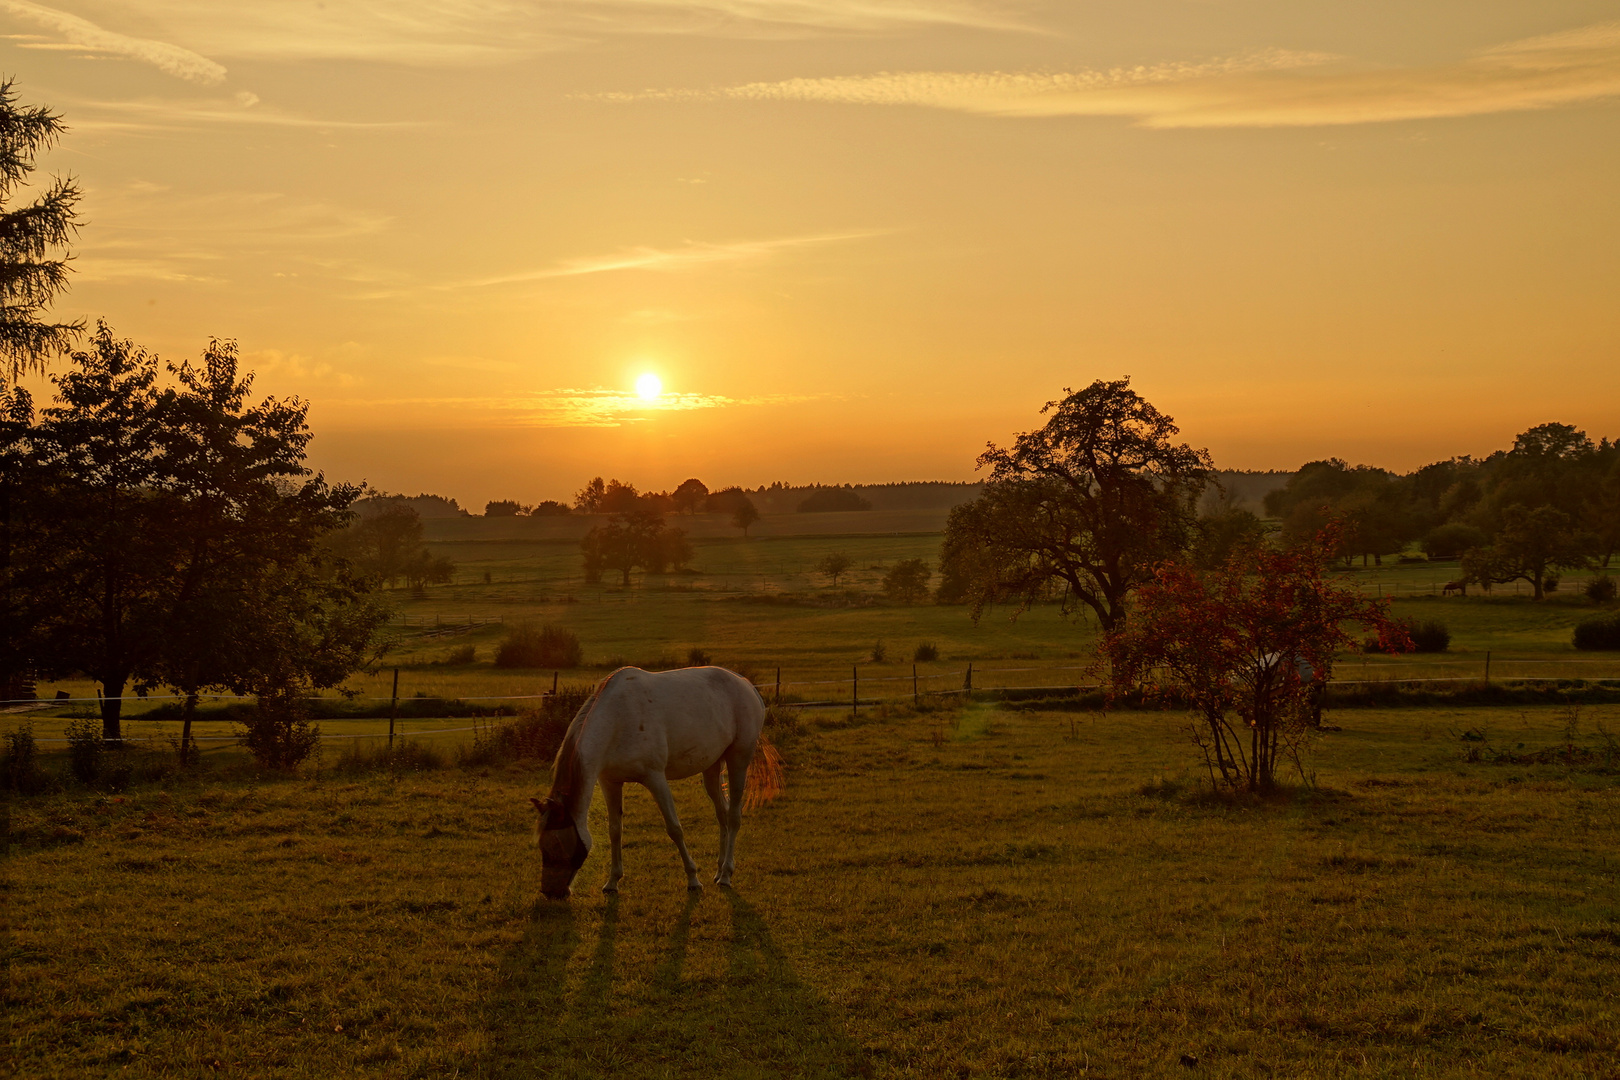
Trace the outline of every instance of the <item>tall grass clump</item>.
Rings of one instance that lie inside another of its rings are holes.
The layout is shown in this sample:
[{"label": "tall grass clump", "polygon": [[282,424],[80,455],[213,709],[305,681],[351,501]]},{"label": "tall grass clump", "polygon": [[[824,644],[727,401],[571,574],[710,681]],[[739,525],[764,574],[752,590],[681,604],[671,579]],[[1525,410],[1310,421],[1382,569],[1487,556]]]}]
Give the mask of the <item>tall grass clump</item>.
[{"label": "tall grass clump", "polygon": [[1573,644],[1576,649],[1587,650],[1620,650],[1620,614],[1585,619],[1576,625],[1573,635]]},{"label": "tall grass clump", "polygon": [[39,766],[37,744],[30,726],[24,725],[4,734],[4,754],[0,758],[0,782],[6,790],[26,795],[38,794],[53,787],[52,778]]},{"label": "tall grass clump", "polygon": [[581,665],[583,657],[582,647],[576,635],[566,629],[551,625],[522,624],[514,628],[497,649],[494,661],[496,668],[575,668]]},{"label": "tall grass clump", "polygon": [[384,742],[367,745],[360,740],[351,740],[335,763],[334,771],[341,775],[356,776],[376,772],[400,773],[436,771],[443,768],[446,762],[443,754],[423,739],[399,738],[391,748]]},{"label": "tall grass clump", "polygon": [[95,784],[101,771],[102,756],[105,748],[100,723],[86,718],[68,723],[65,733],[69,746],[69,769],[80,782],[88,785]]},{"label": "tall grass clump", "polygon": [[465,768],[525,760],[549,762],[554,759],[570,723],[594,691],[594,686],[563,686],[554,694],[547,694],[539,708],[524,712],[515,718],[479,731],[470,744],[464,744],[456,750],[457,763]]},{"label": "tall grass clump", "polygon": [[938,648],[934,644],[925,642],[917,645],[913,657],[914,662],[920,663],[937,661],[939,655]]},{"label": "tall grass clump", "polygon": [[1422,620],[1408,625],[1408,633],[1414,644],[1415,651],[1421,653],[1435,653],[1447,651],[1452,637],[1445,623],[1435,620]]}]

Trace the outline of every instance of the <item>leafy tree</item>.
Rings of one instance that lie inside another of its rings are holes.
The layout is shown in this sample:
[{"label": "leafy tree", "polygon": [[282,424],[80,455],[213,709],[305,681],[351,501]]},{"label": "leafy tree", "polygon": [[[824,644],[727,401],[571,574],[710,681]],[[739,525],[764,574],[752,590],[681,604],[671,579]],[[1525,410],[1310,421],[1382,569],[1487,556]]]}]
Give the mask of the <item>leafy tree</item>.
[{"label": "leafy tree", "polygon": [[535,510],[533,506],[523,504],[515,500],[493,500],[486,503],[484,513],[485,517],[511,517],[530,514]]},{"label": "leafy tree", "polygon": [[16,190],[30,179],[37,155],[51,146],[66,129],[60,116],[43,107],[20,106],[11,78],[0,82],[0,373],[13,384],[28,370],[43,372],[46,358],[69,349],[83,323],[49,323],[40,317],[67,283],[68,259],[63,249],[75,234],[79,223],[75,207],[82,194],[71,180],[58,177],[27,206],[14,205]]},{"label": "leafy tree", "polygon": [[850,570],[853,565],[853,560],[848,554],[841,551],[829,553],[815,564],[815,570],[828,578],[831,586],[836,587],[840,576]]},{"label": "leafy tree", "polygon": [[598,582],[605,571],[612,570],[621,573],[621,584],[628,587],[632,571],[639,568],[659,574],[671,566],[678,568],[685,565],[692,558],[692,549],[682,530],[666,528],[661,514],[639,509],[629,513],[613,515],[608,522],[592,529],[580,542],[587,582]]},{"label": "leafy tree", "polygon": [[929,581],[933,573],[927,563],[918,557],[899,561],[884,574],[883,583],[885,595],[892,601],[910,604],[926,600],[929,595]]},{"label": "leafy tree", "polygon": [[13,565],[12,585],[24,594],[21,606],[39,614],[27,652],[40,674],[51,677],[83,672],[102,686],[100,709],[105,739],[121,738],[121,698],[131,681],[152,668],[158,642],[150,629],[178,585],[175,528],[179,509],[170,495],[167,472],[160,450],[172,419],[157,386],[157,359],[99,323],[89,348],[72,353],[70,371],[54,378],[57,404],[45,409],[32,435],[39,485],[30,492],[22,532],[29,542]]},{"label": "leafy tree", "polygon": [[708,487],[698,479],[692,477],[682,482],[671,495],[676,510],[688,514],[695,514],[705,506],[709,493]]},{"label": "leafy tree", "polygon": [[1329,532],[1311,543],[1279,551],[1254,547],[1236,552],[1221,568],[1204,574],[1183,560],[1161,564],[1153,580],[1138,589],[1132,621],[1108,633],[1102,648],[1110,664],[1113,693],[1122,693],[1166,674],[1172,685],[1166,689],[1184,697],[1194,715],[1193,738],[1203,751],[1212,785],[1264,793],[1276,788],[1279,763],[1292,748],[1295,754],[1310,725],[1320,685],[1325,683],[1337,651],[1356,644],[1344,624],[1360,624],[1376,630],[1383,651],[1403,651],[1411,647],[1403,629],[1389,619],[1386,602],[1363,599],[1355,588],[1333,582],[1325,573],[1338,542]]},{"label": "leafy tree", "polygon": [[1212,569],[1224,564],[1234,552],[1258,545],[1266,536],[1266,528],[1263,522],[1249,510],[1236,507],[1225,507],[1199,519],[1191,555],[1195,565],[1202,569]]},{"label": "leafy tree", "polygon": [[199,365],[172,367],[180,388],[165,396],[160,465],[175,513],[170,526],[175,556],[175,586],[152,623],[159,655],[143,683],[170,686],[184,696],[182,753],[189,753],[191,725],[200,691],[216,688],[259,696],[261,725],[249,724],[249,745],[264,764],[285,768],[297,763],[313,744],[297,703],[308,690],[336,685],[366,661],[369,641],[384,615],[364,583],[325,557],[319,539],[344,524],[360,487],[332,487],[305,465],[308,404],[297,399],[251,401],[252,376],[240,373],[234,342],[213,340]]},{"label": "leafy tree", "polygon": [[1557,569],[1583,568],[1591,564],[1587,553],[1591,541],[1575,530],[1569,515],[1553,506],[1541,506],[1533,509],[1520,505],[1510,505],[1501,512],[1502,525],[1489,548],[1472,549],[1463,555],[1462,570],[1472,580],[1487,584],[1523,580],[1530,582],[1535,600],[1544,599],[1548,577]]},{"label": "leafy tree", "polygon": [[602,501],[605,495],[606,487],[603,478],[599,476],[590,481],[576,494],[574,507],[578,512],[592,514],[601,512]]},{"label": "leafy tree", "polygon": [[544,500],[534,506],[530,512],[531,516],[556,516],[565,515],[571,512],[569,507],[565,504],[555,500]]},{"label": "leafy tree", "polygon": [[751,526],[759,520],[760,516],[759,512],[750,499],[744,498],[732,512],[731,523],[734,527],[741,529],[746,537]]},{"label": "leafy tree", "polygon": [[1608,567],[1615,552],[1620,546],[1620,452],[1611,452],[1612,462],[1606,474],[1595,478],[1587,493],[1583,519],[1594,540],[1594,549],[1604,568]]},{"label": "leafy tree", "polygon": [[416,510],[406,503],[396,500],[369,500],[360,515],[345,528],[330,535],[326,542],[332,553],[347,560],[361,578],[392,587],[403,581],[409,588],[418,589],[427,584],[448,582],[455,567],[448,560],[433,556],[424,544],[422,522]]},{"label": "leafy tree", "polygon": [[1430,559],[1450,559],[1457,558],[1470,549],[1488,546],[1489,539],[1484,531],[1475,526],[1459,522],[1451,522],[1433,528],[1424,539],[1423,548]]},{"label": "leafy tree", "polygon": [[1010,449],[991,446],[977,461],[993,470],[979,499],[952,509],[941,554],[946,595],[966,598],[976,620],[988,604],[1016,596],[1025,607],[1055,592],[1069,611],[1078,602],[1091,610],[1106,631],[1123,624],[1127,594],[1151,577],[1156,564],[1185,550],[1196,535],[1196,503],[1213,467],[1208,452],[1170,441],[1180,429],[1123,381],[1098,382],[1042,409],[1053,416],[1041,430],[1019,435]]}]

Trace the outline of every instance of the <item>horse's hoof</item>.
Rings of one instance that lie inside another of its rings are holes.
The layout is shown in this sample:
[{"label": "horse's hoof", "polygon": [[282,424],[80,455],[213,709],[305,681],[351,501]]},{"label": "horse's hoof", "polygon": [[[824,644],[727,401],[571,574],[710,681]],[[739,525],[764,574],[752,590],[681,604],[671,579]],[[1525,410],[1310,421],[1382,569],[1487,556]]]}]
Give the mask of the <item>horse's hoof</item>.
[{"label": "horse's hoof", "polygon": [[701,893],[703,889],[702,883],[690,883],[688,886],[689,893]]},{"label": "horse's hoof", "polygon": [[604,884],[601,891],[606,894],[613,894],[619,892],[619,887],[617,883],[611,881]]}]

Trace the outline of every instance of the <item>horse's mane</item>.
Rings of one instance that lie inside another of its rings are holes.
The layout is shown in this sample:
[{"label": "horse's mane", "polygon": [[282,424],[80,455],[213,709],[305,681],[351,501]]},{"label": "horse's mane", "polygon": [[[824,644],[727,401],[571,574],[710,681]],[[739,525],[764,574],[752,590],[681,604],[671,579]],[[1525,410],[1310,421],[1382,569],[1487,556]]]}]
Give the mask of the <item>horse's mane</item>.
[{"label": "horse's mane", "polygon": [[599,681],[590,696],[581,707],[566,731],[554,763],[552,785],[549,797],[568,809],[573,807],[585,783],[579,755],[578,743],[590,713],[617,671]]}]

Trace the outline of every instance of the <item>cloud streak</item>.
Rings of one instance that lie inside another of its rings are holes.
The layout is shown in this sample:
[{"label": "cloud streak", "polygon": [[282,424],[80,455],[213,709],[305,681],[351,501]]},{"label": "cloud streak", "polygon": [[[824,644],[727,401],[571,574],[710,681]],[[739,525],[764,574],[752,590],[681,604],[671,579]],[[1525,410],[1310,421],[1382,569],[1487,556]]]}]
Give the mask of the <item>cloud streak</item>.
[{"label": "cloud streak", "polygon": [[690,242],[678,248],[635,247],[611,254],[564,260],[547,267],[473,279],[436,286],[440,290],[477,288],[630,270],[674,272],[718,264],[755,261],[792,249],[882,235],[886,230],[864,230],[763,240],[726,243]]},{"label": "cloud streak", "polygon": [[0,10],[57,34],[67,43],[94,52],[122,56],[152,65],[168,74],[188,81],[209,85],[221,83],[228,73],[222,65],[188,49],[162,41],[125,35],[107,30],[76,15],[26,0],[0,0]]},{"label": "cloud streak", "polygon": [[738,398],[715,394],[665,393],[652,403],[635,394],[603,389],[563,388],[496,398],[399,398],[355,403],[373,407],[399,408],[413,406],[484,411],[505,417],[512,424],[529,427],[621,427],[631,423],[648,421],[661,413],[680,413],[738,407],[784,404],[813,400],[825,395],[768,395]]},{"label": "cloud streak", "polygon": [[594,95],[601,100],[716,100],[824,102],[863,105],[906,105],[1006,117],[1119,116],[1151,128],[1322,126],[1457,117],[1565,106],[1620,95],[1620,23],[1609,23],[1502,45],[1455,63],[1412,68],[1355,69],[1326,54],[1273,51],[1197,64],[1173,64],[1068,73],[912,72],[765,82],[708,90],[660,90],[634,94]]},{"label": "cloud streak", "polygon": [[202,0],[125,0],[128,8],[170,35],[216,55],[261,59],[295,60],[356,59],[429,66],[486,64],[625,35],[698,35],[735,38],[783,38],[835,33],[886,33],[927,26],[958,26],[985,29],[1025,29],[995,0],[355,0],[319,5],[303,0],[257,0],[250,4]]}]

